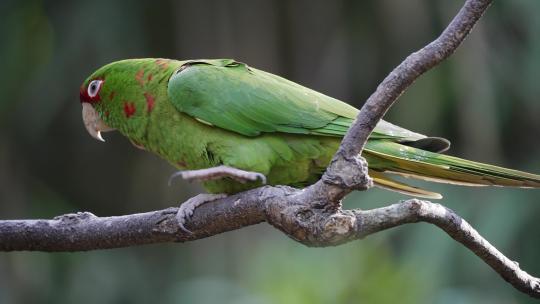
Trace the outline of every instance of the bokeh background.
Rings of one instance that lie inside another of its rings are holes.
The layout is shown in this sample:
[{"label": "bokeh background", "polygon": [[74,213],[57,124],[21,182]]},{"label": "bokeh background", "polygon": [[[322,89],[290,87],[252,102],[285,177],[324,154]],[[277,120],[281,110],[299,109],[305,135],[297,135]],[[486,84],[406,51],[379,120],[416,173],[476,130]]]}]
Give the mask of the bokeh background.
[{"label": "bokeh background", "polygon": [[[198,185],[181,183],[169,188],[165,182],[174,169],[153,155],[136,149],[120,134],[106,133],[106,145],[93,140],[83,128],[78,97],[79,84],[95,69],[114,60],[137,57],[163,57],[185,59],[230,57],[285,77],[360,107],[388,72],[405,57],[437,36],[461,6],[462,1],[433,0],[311,1],[199,1],[92,1],[0,0],[0,219],[49,218],[60,214],[86,210],[102,216],[136,213],[172,206],[202,191]],[[185,244],[165,244],[82,253],[0,253],[0,303],[419,303],[526,303],[532,300],[512,288],[478,258],[435,227],[427,224],[406,225],[337,248],[313,249],[299,244],[264,224]],[[449,138],[453,143],[451,154],[524,170],[540,173],[540,34],[540,2],[536,0],[496,1],[456,54],[413,84],[387,116],[388,120],[418,132]],[[428,185],[446,195],[441,203],[457,211],[491,242],[530,273],[540,275],[540,191],[532,190]],[[406,197],[376,189],[348,196],[346,208],[371,208],[395,202]]]}]

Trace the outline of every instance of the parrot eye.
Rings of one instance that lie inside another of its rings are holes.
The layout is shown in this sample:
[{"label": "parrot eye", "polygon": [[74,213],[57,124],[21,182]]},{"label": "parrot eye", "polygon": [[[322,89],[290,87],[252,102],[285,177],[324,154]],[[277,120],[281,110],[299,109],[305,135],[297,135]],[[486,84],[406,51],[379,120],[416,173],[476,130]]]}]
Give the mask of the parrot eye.
[{"label": "parrot eye", "polygon": [[96,96],[99,92],[103,83],[103,80],[92,80],[88,86],[88,91],[87,89],[88,96],[92,98]]}]

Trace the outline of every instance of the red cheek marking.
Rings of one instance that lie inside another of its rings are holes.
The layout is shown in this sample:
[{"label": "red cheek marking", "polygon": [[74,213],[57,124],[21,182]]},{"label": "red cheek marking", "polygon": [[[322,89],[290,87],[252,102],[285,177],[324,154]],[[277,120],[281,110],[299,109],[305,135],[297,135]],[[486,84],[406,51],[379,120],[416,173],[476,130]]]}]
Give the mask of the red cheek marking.
[{"label": "red cheek marking", "polygon": [[147,81],[150,82],[153,78],[153,74],[150,73],[147,77]]},{"label": "red cheek marking", "polygon": [[112,101],[114,99],[115,95],[115,91],[111,91],[111,93],[110,93],[108,98]]},{"label": "red cheek marking", "polygon": [[135,80],[142,86],[144,85],[144,70],[142,69],[138,71],[135,76]]},{"label": "red cheek marking", "polygon": [[131,116],[135,114],[136,110],[135,105],[133,102],[124,102],[124,108],[123,106],[124,113],[126,117],[126,118],[130,118]]},{"label": "red cheek marking", "polygon": [[153,109],[155,100],[153,96],[150,94],[146,92],[145,91],[144,95],[146,99],[147,107],[147,111],[149,114],[152,110]]},{"label": "red cheek marking", "polygon": [[99,103],[97,102],[101,101],[101,98],[99,93],[97,94],[93,97],[91,97],[88,95],[87,88],[83,86],[81,86],[80,89],[80,101],[81,103],[86,102],[92,104]]}]

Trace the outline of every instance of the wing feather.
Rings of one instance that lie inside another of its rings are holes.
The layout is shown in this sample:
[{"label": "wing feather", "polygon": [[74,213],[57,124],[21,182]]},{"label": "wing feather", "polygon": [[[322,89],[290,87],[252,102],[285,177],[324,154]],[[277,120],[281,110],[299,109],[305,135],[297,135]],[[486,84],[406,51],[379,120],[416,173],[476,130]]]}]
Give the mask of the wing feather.
[{"label": "wing feather", "polygon": [[[256,69],[230,59],[220,59],[218,60],[199,60],[189,61],[181,66],[169,80],[168,93],[173,104],[180,111],[218,127],[249,136],[256,136],[264,132],[280,132],[300,134],[309,134],[342,137],[347,131],[359,111],[348,104],[285,79],[276,75]],[[389,139],[397,141],[413,141],[427,137],[381,120],[371,137]]]}]

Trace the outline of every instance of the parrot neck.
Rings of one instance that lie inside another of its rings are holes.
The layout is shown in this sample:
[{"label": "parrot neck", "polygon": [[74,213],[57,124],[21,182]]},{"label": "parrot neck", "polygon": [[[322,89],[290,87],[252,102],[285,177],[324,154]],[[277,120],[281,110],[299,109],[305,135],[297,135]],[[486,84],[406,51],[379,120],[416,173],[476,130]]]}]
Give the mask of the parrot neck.
[{"label": "parrot neck", "polygon": [[[155,110],[149,118],[147,126],[147,131],[143,140],[138,142],[147,150],[156,154],[167,160],[175,167],[181,169],[195,169],[206,168],[214,165],[209,159],[206,151],[210,142],[215,141],[214,134],[216,132],[215,127],[204,125],[186,114],[177,111],[169,100],[161,100],[156,103]],[[211,128],[215,130],[208,130]]]}]

